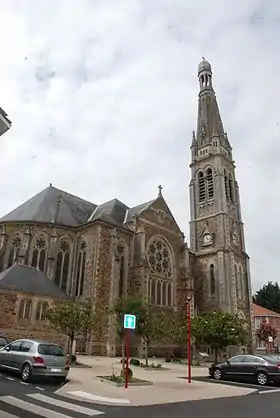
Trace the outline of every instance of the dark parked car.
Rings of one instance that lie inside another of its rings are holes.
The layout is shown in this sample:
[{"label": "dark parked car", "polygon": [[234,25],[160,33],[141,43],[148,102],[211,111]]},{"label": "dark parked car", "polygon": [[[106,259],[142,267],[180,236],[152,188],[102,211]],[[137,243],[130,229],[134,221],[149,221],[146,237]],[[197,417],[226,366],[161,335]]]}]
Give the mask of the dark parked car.
[{"label": "dark parked car", "polygon": [[8,344],[8,340],[3,336],[0,335],[0,348],[6,346]]},{"label": "dark parked car", "polygon": [[253,381],[253,382],[263,386],[270,382],[280,383],[280,356],[274,355],[260,355],[245,354],[241,355],[237,355],[222,363],[213,363],[209,369],[209,375],[216,380],[226,379],[231,380],[247,381],[248,382]]}]

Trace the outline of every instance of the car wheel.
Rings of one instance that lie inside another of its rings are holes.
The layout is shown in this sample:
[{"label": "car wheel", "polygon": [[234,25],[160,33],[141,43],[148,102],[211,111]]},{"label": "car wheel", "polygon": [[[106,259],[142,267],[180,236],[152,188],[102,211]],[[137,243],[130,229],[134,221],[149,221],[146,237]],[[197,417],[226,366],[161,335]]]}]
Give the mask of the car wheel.
[{"label": "car wheel", "polygon": [[222,378],[222,373],[220,369],[219,368],[215,368],[217,369],[214,369],[213,374],[213,378],[216,380],[221,380]]},{"label": "car wheel", "polygon": [[30,365],[26,363],[26,364],[23,365],[21,373],[21,378],[23,382],[29,382],[31,380],[32,372]]},{"label": "car wheel", "polygon": [[257,383],[262,386],[265,386],[268,382],[268,377],[266,373],[264,372],[259,372],[257,375]]}]

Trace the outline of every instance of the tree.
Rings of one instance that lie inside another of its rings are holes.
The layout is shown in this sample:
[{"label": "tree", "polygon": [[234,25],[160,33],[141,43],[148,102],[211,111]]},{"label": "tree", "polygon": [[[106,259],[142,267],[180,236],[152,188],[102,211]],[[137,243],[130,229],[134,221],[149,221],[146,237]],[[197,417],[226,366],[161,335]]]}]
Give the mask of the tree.
[{"label": "tree", "polygon": [[47,314],[47,318],[54,328],[55,328],[64,334],[69,337],[68,350],[68,354],[72,353],[74,339],[78,334],[83,333],[84,335],[96,328],[98,324],[98,319],[93,309],[91,300],[88,299],[83,301],[72,300],[68,300],[56,306],[50,310]]},{"label": "tree", "polygon": [[198,316],[192,320],[192,333],[193,335],[199,343],[203,343],[208,345],[213,349],[215,357],[215,362],[217,362],[218,352],[219,350],[223,350],[228,346],[244,344],[246,340],[247,333],[245,329],[245,321],[237,316],[223,311],[214,311],[210,312],[206,312]]},{"label": "tree", "polygon": [[138,313],[136,333],[143,339],[145,346],[145,363],[148,367],[148,363],[149,347],[152,341],[163,341],[168,338],[169,332],[169,322],[168,318],[166,314],[157,310],[151,306],[144,302]]},{"label": "tree", "polygon": [[264,321],[265,322],[262,322],[256,332],[257,337],[261,340],[265,342],[267,344],[269,341],[269,337],[273,337],[273,341],[277,336],[277,332],[276,328],[269,324]]},{"label": "tree", "polygon": [[125,314],[131,314],[136,315],[136,325],[135,334],[139,335],[144,340],[145,348],[145,361],[148,366],[148,360],[149,346],[152,341],[163,341],[167,334],[167,318],[165,314],[154,309],[145,301],[139,296],[126,296],[119,299],[115,304],[112,310],[112,313],[115,317],[115,324],[117,333],[121,340],[122,348],[122,364],[125,365],[125,330],[123,324]]},{"label": "tree", "polygon": [[268,282],[268,284],[264,285],[261,289],[256,292],[254,296],[254,302],[259,305],[267,309],[269,309],[278,313],[280,313],[280,288],[278,283],[277,282],[273,283],[272,282]]},{"label": "tree", "polygon": [[141,298],[137,296],[125,296],[118,299],[114,305],[111,310],[111,314],[113,315],[115,324],[115,328],[118,335],[121,341],[122,357],[122,363],[124,368],[125,360],[125,330],[123,325],[124,321],[124,314],[131,314],[136,315],[137,319],[138,319],[140,312],[143,308],[143,303]]}]

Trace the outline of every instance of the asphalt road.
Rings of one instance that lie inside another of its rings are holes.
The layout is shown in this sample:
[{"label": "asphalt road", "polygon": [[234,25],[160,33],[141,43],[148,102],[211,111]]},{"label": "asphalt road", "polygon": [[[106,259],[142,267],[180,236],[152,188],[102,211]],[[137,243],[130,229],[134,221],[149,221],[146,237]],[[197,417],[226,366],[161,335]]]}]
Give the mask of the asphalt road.
[{"label": "asphalt road", "polygon": [[271,392],[266,393],[262,392],[264,394],[256,394],[240,397],[227,398],[207,400],[194,401],[145,407],[131,408],[127,407],[120,410],[110,412],[103,418],[143,418],[147,417],[152,418],[225,418],[249,418],[247,417],[262,418],[266,417],[273,418],[279,418],[279,410],[280,392],[275,393]]},{"label": "asphalt road", "polygon": [[108,406],[84,402],[68,398],[55,394],[54,390],[58,388],[51,385],[34,383],[26,384],[20,381],[17,377],[0,373],[0,418],[36,418],[40,417],[51,418],[83,418],[91,416],[100,416],[106,418],[168,418],[172,417],[177,418],[248,418],[248,414],[257,418],[262,418],[269,415],[269,418],[279,418],[280,389],[271,388],[245,396],[239,397],[205,400],[184,402],[143,407],[117,406]]},{"label": "asphalt road", "polygon": [[16,377],[11,375],[7,375],[1,372],[0,375],[0,418],[36,418],[40,417],[51,418],[81,418],[100,415],[106,417],[108,413],[117,412],[121,407],[108,406],[78,401],[80,400],[70,399],[60,395],[57,395],[53,392],[58,388],[49,384],[42,384],[32,383],[26,384],[22,382]]}]

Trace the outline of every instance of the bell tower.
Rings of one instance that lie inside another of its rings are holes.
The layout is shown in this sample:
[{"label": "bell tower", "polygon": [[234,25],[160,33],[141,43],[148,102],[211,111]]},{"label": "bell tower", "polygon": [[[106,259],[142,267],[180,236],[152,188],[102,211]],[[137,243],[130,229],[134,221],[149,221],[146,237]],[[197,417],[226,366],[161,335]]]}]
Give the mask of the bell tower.
[{"label": "bell tower", "polygon": [[199,87],[197,129],[192,133],[191,152],[190,211],[190,248],[198,261],[205,281],[204,292],[210,307],[220,309],[243,316],[251,325],[251,315],[252,303],[249,258],[245,250],[245,243],[238,184],[236,180],[236,171],[232,153],[232,148],[222,122],[214,89],[211,65],[203,58],[198,68]]}]

